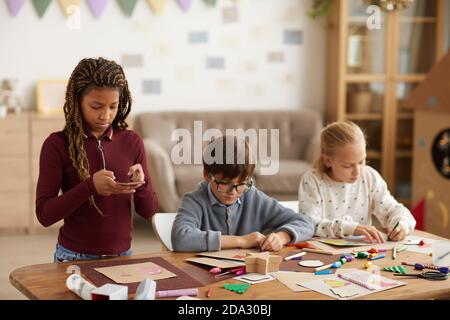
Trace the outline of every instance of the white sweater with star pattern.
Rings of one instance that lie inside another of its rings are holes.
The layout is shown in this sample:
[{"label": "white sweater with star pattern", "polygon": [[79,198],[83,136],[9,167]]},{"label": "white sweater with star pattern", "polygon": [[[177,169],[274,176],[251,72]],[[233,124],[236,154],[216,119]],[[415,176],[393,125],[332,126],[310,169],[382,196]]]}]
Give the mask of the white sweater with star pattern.
[{"label": "white sweater with star pattern", "polygon": [[315,235],[328,238],[342,238],[352,235],[357,225],[372,225],[372,214],[376,217],[382,226],[388,233],[393,229],[397,222],[408,234],[414,230],[416,222],[409,210],[395,199],[390,193],[385,182],[378,172],[369,166],[362,168],[362,173],[355,183],[346,183],[333,181],[327,174],[320,174],[317,170],[312,169],[304,173],[299,186],[299,210],[312,218],[315,225]]}]

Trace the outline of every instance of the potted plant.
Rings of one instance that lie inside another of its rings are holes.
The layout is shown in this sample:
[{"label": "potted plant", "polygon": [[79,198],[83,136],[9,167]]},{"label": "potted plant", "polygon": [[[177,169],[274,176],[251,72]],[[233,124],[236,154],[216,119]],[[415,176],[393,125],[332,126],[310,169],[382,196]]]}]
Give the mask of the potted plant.
[{"label": "potted plant", "polygon": [[313,0],[311,10],[306,14],[313,19],[315,19],[319,17],[326,16],[329,14],[334,3],[334,0]]}]

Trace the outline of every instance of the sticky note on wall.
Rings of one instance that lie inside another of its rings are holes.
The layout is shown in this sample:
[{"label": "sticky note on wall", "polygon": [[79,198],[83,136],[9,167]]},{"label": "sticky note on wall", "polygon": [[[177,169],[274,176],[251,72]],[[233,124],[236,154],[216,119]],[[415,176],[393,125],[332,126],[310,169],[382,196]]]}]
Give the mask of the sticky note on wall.
[{"label": "sticky note on wall", "polygon": [[238,8],[235,6],[231,7],[226,7],[222,9],[222,22],[225,23],[230,23],[237,22],[239,21],[239,17]]},{"label": "sticky note on wall", "polygon": [[162,86],[162,81],[159,79],[144,79],[142,83],[143,94],[161,94]]},{"label": "sticky note on wall", "polygon": [[303,40],[303,34],[301,30],[284,30],[284,37],[283,35],[284,43],[287,44],[298,45],[302,44]]},{"label": "sticky note on wall", "polygon": [[124,54],[121,59],[121,63],[123,67],[128,68],[132,67],[137,68],[143,67],[143,56],[140,54]]},{"label": "sticky note on wall", "polygon": [[206,68],[209,69],[224,69],[225,67],[225,59],[222,57],[207,57],[206,62]]},{"label": "sticky note on wall", "polygon": [[207,43],[208,41],[208,34],[206,31],[203,31],[199,32],[190,32],[188,36],[188,39],[189,43],[194,44]]},{"label": "sticky note on wall", "polygon": [[269,52],[267,56],[267,61],[271,63],[275,63],[284,62],[284,59],[285,57],[283,52]]}]

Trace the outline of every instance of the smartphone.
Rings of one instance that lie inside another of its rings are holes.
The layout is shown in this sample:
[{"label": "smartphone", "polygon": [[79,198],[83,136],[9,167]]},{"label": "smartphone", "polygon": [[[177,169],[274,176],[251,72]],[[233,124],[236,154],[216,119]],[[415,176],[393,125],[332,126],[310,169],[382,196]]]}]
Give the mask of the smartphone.
[{"label": "smartphone", "polygon": [[136,182],[131,181],[127,182],[115,182],[118,184],[122,186],[138,186],[143,184],[146,182]]}]

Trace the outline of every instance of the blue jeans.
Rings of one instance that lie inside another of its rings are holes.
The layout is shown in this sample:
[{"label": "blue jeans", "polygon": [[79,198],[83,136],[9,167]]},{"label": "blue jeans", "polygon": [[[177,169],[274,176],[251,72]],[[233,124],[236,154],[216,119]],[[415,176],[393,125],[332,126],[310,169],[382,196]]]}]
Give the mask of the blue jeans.
[{"label": "blue jeans", "polygon": [[132,252],[131,248],[126,251],[116,255],[102,255],[84,254],[75,252],[68,249],[57,243],[56,248],[54,255],[54,262],[59,263],[68,261],[81,260],[94,260],[99,259],[110,258],[120,256],[131,256]]}]

